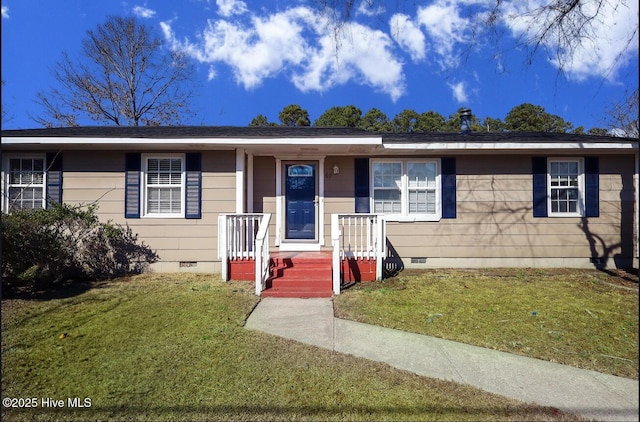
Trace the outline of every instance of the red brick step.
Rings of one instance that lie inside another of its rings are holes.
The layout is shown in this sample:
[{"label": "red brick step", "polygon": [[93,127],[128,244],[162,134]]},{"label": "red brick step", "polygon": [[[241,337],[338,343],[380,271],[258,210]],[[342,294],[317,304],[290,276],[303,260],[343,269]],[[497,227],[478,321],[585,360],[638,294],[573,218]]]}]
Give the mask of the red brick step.
[{"label": "red brick step", "polygon": [[332,279],[331,254],[326,252],[291,252],[271,254],[271,275],[267,283],[266,289],[262,293],[262,297],[295,297],[299,298],[318,297],[332,297]]}]

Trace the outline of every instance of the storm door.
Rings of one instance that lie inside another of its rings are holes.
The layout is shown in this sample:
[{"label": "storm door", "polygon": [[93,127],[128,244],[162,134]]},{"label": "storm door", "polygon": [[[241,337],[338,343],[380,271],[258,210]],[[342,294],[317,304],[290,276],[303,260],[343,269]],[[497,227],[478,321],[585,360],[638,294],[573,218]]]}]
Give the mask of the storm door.
[{"label": "storm door", "polygon": [[285,176],[285,238],[293,240],[316,240],[316,208],[317,202],[316,185],[317,163],[313,162],[309,163],[287,163],[284,170]]}]

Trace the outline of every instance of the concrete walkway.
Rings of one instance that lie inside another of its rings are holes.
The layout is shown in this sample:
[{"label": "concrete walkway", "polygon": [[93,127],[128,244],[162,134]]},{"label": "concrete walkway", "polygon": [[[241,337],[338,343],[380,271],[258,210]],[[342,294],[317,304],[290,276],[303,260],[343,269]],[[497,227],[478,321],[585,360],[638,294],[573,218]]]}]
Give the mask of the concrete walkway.
[{"label": "concrete walkway", "polygon": [[554,407],[589,419],[607,421],[639,421],[639,385],[638,381],[478,347],[416,334],[334,318],[332,299],[309,299],[263,298],[247,320],[246,328],[261,331],[319,347],[376,361],[385,362],[394,367],[424,376],[470,385],[497,394],[525,402]]}]

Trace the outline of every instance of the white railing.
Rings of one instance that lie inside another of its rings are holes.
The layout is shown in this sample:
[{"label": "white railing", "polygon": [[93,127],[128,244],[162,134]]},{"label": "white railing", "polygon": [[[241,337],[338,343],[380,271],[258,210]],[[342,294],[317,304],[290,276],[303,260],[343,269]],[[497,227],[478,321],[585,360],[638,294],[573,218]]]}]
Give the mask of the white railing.
[{"label": "white railing", "polygon": [[255,294],[260,296],[262,291],[266,288],[266,282],[270,274],[270,257],[269,238],[268,233],[271,214],[264,214],[259,226],[255,241]]},{"label": "white railing", "polygon": [[229,280],[228,267],[229,260],[250,259],[256,260],[256,238],[261,224],[266,216],[270,220],[270,214],[220,214],[218,221],[218,255],[222,264],[222,269],[221,274],[224,281]]},{"label": "white railing", "polygon": [[386,226],[384,216],[376,214],[332,214],[331,225],[333,256],[332,260],[333,272],[333,288],[334,294],[339,294],[341,284],[340,267],[343,259],[376,259],[376,280],[382,279],[382,272],[386,246]]}]

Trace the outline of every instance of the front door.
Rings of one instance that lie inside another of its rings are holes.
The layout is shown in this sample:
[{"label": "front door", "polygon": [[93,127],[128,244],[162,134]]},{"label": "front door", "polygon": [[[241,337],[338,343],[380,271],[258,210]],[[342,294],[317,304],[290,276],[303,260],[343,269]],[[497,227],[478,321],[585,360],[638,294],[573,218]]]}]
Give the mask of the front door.
[{"label": "front door", "polygon": [[308,163],[293,163],[285,164],[285,227],[286,239],[305,240],[312,240],[316,239],[316,184],[317,164],[313,162]]}]

